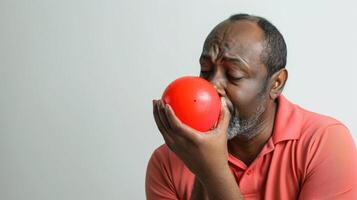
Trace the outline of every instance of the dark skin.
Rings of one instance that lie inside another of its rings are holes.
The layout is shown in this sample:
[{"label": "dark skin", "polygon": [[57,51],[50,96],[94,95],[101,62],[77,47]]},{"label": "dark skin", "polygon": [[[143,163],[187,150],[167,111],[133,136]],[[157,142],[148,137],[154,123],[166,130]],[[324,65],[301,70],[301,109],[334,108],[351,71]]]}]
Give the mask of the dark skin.
[{"label": "dark skin", "polygon": [[[204,134],[192,129],[184,124],[177,118],[169,105],[165,105],[161,100],[153,100],[155,121],[167,145],[185,164],[196,176],[191,199],[243,199],[238,186],[228,164],[228,152],[242,161],[248,166],[253,162],[272,134],[277,106],[276,99],[281,93],[287,79],[287,69],[282,69],[269,77],[267,68],[261,60],[261,56],[264,49],[265,41],[264,33],[255,22],[241,20],[235,22],[225,21],[218,25],[207,37],[200,60],[201,68],[201,76],[212,83],[221,97],[222,101],[221,115],[217,127]],[[227,134],[228,126],[232,115],[244,119],[251,119],[256,113],[257,107],[265,107],[264,112],[259,116],[258,121],[252,129],[248,129],[246,134],[240,134],[227,142]]]}]

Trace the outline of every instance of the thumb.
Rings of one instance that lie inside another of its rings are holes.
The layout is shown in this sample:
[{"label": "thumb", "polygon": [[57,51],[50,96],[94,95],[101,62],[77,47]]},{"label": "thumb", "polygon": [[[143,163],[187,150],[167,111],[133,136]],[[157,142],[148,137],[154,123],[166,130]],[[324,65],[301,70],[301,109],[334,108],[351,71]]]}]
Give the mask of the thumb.
[{"label": "thumb", "polygon": [[218,121],[217,130],[218,128],[219,132],[223,132],[226,133],[228,129],[229,124],[231,116],[231,115],[226,102],[224,98],[222,96],[221,98],[221,111],[220,116]]}]

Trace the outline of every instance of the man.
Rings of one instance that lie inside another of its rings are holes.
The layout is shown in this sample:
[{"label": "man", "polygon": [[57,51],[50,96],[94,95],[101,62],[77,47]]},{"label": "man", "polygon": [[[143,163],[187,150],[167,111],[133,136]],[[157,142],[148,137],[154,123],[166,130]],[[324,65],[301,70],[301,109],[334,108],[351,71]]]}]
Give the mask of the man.
[{"label": "man", "polygon": [[154,100],[153,105],[155,121],[166,143],[155,150],[148,164],[146,179],[146,191],[147,199],[225,199],[273,199],[357,199],[357,158],[356,147],[348,130],[344,125],[335,119],[308,111],[290,102],[281,94],[289,74],[285,68],[287,52],[285,41],[277,28],[264,18],[243,14],[238,14],[231,17],[216,26],[206,39],[200,59],[201,69],[201,76],[212,83],[221,97],[222,103],[221,115],[217,127],[204,134],[198,132],[181,123],[170,107],[159,100]]}]

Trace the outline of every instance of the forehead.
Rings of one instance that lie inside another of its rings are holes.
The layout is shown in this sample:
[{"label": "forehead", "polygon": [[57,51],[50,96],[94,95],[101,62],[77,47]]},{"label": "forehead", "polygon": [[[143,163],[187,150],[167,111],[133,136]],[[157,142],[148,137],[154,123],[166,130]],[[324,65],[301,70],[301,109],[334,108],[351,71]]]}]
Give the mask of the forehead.
[{"label": "forehead", "polygon": [[256,22],[245,20],[234,21],[236,22],[229,21],[225,21],[216,26],[209,35],[206,40],[204,46],[203,51],[203,55],[207,55],[213,59],[218,59],[218,58],[226,55],[229,56],[233,56],[237,55],[243,58],[252,63],[260,61],[260,55],[264,48],[264,33],[261,29]]}]

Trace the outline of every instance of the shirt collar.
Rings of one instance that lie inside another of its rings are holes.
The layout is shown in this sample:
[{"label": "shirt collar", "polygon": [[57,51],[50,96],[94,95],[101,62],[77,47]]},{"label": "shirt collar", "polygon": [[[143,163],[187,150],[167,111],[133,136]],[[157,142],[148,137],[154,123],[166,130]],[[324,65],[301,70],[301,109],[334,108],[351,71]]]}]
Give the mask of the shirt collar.
[{"label": "shirt collar", "polygon": [[302,124],[303,122],[303,114],[297,105],[293,104],[282,95],[281,94],[278,98],[278,103],[276,116],[274,124],[274,129],[272,137],[273,143],[275,144],[282,141],[299,139],[300,137]]}]

